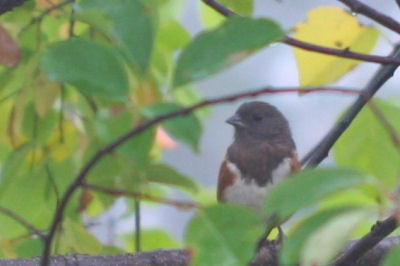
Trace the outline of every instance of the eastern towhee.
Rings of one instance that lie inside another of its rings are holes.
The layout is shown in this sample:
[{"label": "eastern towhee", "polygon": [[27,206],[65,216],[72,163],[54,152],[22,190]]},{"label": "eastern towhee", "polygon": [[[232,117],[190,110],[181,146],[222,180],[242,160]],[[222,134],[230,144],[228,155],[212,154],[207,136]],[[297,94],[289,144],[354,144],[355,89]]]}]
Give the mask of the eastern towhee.
[{"label": "eastern towhee", "polygon": [[217,197],[220,202],[226,202],[244,204],[258,211],[262,205],[264,199],[273,184],[278,183],[295,171],[300,170],[300,165],[298,161],[295,146],[288,123],[282,113],[273,106],[264,102],[255,101],[246,103],[240,106],[236,113],[226,121],[229,124],[233,125],[235,130],[233,143],[229,147],[220,169],[218,182]]}]

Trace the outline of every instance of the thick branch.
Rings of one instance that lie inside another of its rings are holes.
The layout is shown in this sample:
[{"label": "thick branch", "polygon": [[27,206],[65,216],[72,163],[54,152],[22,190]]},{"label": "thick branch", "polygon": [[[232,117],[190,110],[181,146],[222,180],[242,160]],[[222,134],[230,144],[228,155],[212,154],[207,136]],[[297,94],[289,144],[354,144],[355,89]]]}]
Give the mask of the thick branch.
[{"label": "thick branch", "polygon": [[47,266],[50,253],[50,248],[55,232],[62,220],[64,211],[72,195],[77,189],[83,185],[86,176],[93,166],[99,162],[104,156],[112,152],[116,148],[128,140],[147,129],[165,120],[180,116],[186,115],[202,107],[224,103],[232,102],[242,98],[253,97],[263,94],[290,93],[298,93],[300,92],[304,94],[315,92],[332,92],[350,94],[359,94],[358,90],[335,88],[303,88],[305,89],[293,88],[275,89],[271,87],[255,90],[217,98],[210,100],[206,100],[192,106],[185,108],[159,116],[152,120],[142,123],[131,130],[97,152],[86,164],[81,170],[72,183],[70,184],[62,198],[53,218],[50,230],[45,242],[42,265]]},{"label": "thick branch", "polygon": [[[365,105],[374,95],[381,87],[386,81],[392,77],[394,72],[398,67],[394,65],[386,65],[381,67],[362,91],[358,98],[348,110],[338,123],[335,125],[313,150],[308,153],[310,158],[307,164],[307,167],[311,167],[319,164],[322,160],[326,158],[330,149],[338,139],[348,127],[357,115]],[[400,59],[400,45],[397,45],[391,55],[393,58]]]},{"label": "thick branch", "polygon": [[119,189],[108,188],[92,184],[84,183],[83,182],[82,187],[95,191],[111,195],[118,196],[124,196],[144,200],[170,205],[182,209],[187,209],[200,208],[201,206],[198,202],[183,201],[173,200],[154,196],[146,194],[135,192]]},{"label": "thick branch", "polygon": [[9,217],[13,219],[19,223],[27,229],[27,230],[43,239],[45,239],[45,235],[38,229],[34,226],[18,215],[12,211],[8,209],[1,206],[0,207],[0,212]]},{"label": "thick branch", "polygon": [[353,12],[361,14],[369,18],[390,29],[398,33],[400,33],[400,23],[388,16],[365,4],[357,0],[338,0],[350,8]]},{"label": "thick branch", "polygon": [[[190,258],[191,254],[190,250],[181,249],[179,250],[159,250],[147,252],[141,252],[130,254],[124,254],[101,256],[77,255],[53,256],[50,258],[51,266],[80,265],[84,266],[88,265],[105,266],[111,265],[128,266],[162,266],[166,265],[183,266],[189,265]],[[400,236],[389,237],[382,241],[358,260],[353,266],[374,266],[379,265],[379,263],[391,247],[400,243]],[[252,266],[259,266],[263,265],[278,266],[277,255],[277,249],[276,245],[272,244],[262,250],[263,254],[258,255],[258,260],[253,262]],[[36,266],[40,265],[40,257],[25,259],[0,259],[0,265],[7,266],[17,266],[21,265],[28,266]],[[347,248],[351,248],[353,242],[352,240]],[[314,247],[317,249],[320,247]]]}]

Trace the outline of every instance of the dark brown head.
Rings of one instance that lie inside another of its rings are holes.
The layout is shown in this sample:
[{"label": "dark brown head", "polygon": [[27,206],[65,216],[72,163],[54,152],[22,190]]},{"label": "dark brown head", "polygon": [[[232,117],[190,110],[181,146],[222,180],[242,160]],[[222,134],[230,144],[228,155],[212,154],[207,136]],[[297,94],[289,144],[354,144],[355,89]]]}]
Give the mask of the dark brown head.
[{"label": "dark brown head", "polygon": [[262,139],[260,140],[286,136],[291,138],[291,135],[288,123],[282,113],[277,108],[267,103],[258,101],[255,101],[242,104],[233,116],[229,118],[226,122],[234,126],[235,128],[235,139],[243,138]]}]

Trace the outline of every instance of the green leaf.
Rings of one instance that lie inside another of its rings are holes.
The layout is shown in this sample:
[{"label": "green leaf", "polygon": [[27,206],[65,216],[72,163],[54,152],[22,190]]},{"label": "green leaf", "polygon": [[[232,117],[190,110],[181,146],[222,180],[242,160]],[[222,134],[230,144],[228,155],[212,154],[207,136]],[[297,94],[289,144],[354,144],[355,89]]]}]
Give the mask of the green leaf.
[{"label": "green leaf", "polygon": [[[114,140],[118,137],[128,132],[134,126],[132,114],[126,109],[116,114],[112,114],[112,112],[102,112],[96,116],[94,126],[96,135],[101,139],[103,145],[107,144]],[[131,162],[135,167],[144,168],[148,163],[150,159],[150,155],[149,154],[154,142],[155,134],[155,130],[151,129],[145,131],[130,139],[117,148],[117,152]]]},{"label": "green leaf", "polygon": [[381,265],[382,266],[396,266],[399,264],[400,258],[400,246],[393,246],[395,247],[391,248],[387,255],[385,257]]},{"label": "green leaf", "polygon": [[145,171],[146,175],[146,179],[151,182],[161,183],[175,186],[180,187],[192,192],[197,192],[199,188],[197,183],[192,179],[188,177],[183,175],[171,167],[164,164],[151,164]]},{"label": "green leaf", "polygon": [[[233,0],[219,0],[218,2],[233,11],[242,15],[251,15],[253,11],[254,4],[254,0],[239,0],[241,1]],[[201,7],[200,12],[201,10],[202,20],[203,24],[207,27],[213,27],[218,25],[226,19],[223,15],[219,13],[209,6],[201,2]]]},{"label": "green leaf", "polygon": [[136,69],[141,74],[146,72],[150,60],[155,34],[155,28],[150,16],[152,9],[146,8],[139,0],[111,0],[107,1],[101,0],[84,0],[79,3],[78,12],[89,12],[98,11],[105,15],[112,22],[110,26],[109,32],[116,40],[119,47],[127,59]]},{"label": "green leaf", "polygon": [[128,89],[128,81],[127,76],[123,67],[114,54],[111,49],[97,44],[89,40],[77,39],[72,39],[67,41],[59,42],[53,45],[42,55],[41,66],[51,80],[56,81],[69,83],[77,87],[84,94],[90,96],[98,96],[106,99],[121,100],[125,99]]},{"label": "green leaf", "polygon": [[[198,147],[202,131],[201,125],[198,119],[192,114],[188,114],[186,115],[167,120],[162,122],[164,127],[172,137],[176,138],[189,145],[196,151],[198,151]],[[142,113],[146,116],[152,119],[152,118],[178,110],[184,107],[177,104],[171,103],[159,103],[146,108],[142,109]]]},{"label": "green leaf", "polygon": [[[149,251],[163,248],[167,248],[172,249],[182,247],[171,235],[164,231],[159,229],[152,229],[150,230],[144,230],[140,232],[141,238],[141,251]],[[126,245],[126,251],[131,252],[137,251],[134,240],[135,239],[135,235],[130,234],[123,237],[123,239]]]},{"label": "green leaf", "polygon": [[76,253],[89,254],[99,254],[102,250],[102,244],[80,224],[76,222],[71,219],[67,218],[62,226],[63,241],[60,242],[62,253],[72,252]]},{"label": "green leaf", "polygon": [[254,255],[256,242],[264,230],[264,224],[258,214],[251,210],[243,206],[235,205],[222,204],[205,208],[199,211],[195,217],[190,221],[186,230],[185,240],[187,245],[194,248],[194,258],[191,265],[201,265],[218,266],[222,265],[231,266],[240,266],[247,265]]},{"label": "green leaf", "polygon": [[[370,108],[366,107],[357,116],[353,122],[343,135],[337,142],[334,147],[334,157],[337,164],[341,166],[355,168],[367,173],[375,176],[391,187],[397,184],[398,180],[398,175],[400,168],[400,154],[397,147],[394,144],[388,132]],[[400,116],[400,107],[387,101],[379,100],[374,100],[375,104],[393,126],[400,135],[400,124],[398,120]]]},{"label": "green leaf", "polygon": [[233,64],[244,59],[257,50],[283,37],[284,31],[273,21],[265,19],[254,19],[235,16],[230,18],[218,28],[212,31],[205,32],[199,35],[183,50],[178,59],[175,71],[173,86],[175,87],[204,78]]},{"label": "green leaf", "polygon": [[312,233],[319,229],[322,226],[332,219],[336,217],[341,214],[349,212],[357,209],[353,207],[339,207],[332,209],[328,209],[315,214],[303,220],[300,225],[296,227],[295,231],[286,238],[283,244],[280,255],[280,260],[283,265],[295,265],[299,261],[299,257],[303,248],[305,243]]},{"label": "green leaf", "polygon": [[268,195],[264,204],[264,209],[267,215],[276,215],[279,220],[283,221],[291,215],[302,208],[306,207],[317,202],[321,199],[333,193],[341,191],[359,185],[364,184],[368,182],[372,182],[373,179],[358,172],[351,170],[336,168],[330,169],[314,169],[301,171],[283,182],[272,188]]},{"label": "green leaf", "polygon": [[308,239],[304,245],[303,251],[300,260],[300,265],[328,265],[337,254],[343,249],[343,245],[348,241],[351,236],[351,234],[360,223],[370,215],[370,212],[364,209],[360,209],[354,211],[343,213],[332,219],[320,228],[315,231]]},{"label": "green leaf", "polygon": [[17,253],[19,257],[30,257],[39,256],[43,251],[43,243],[42,239],[38,238],[27,238],[29,239],[24,239],[15,243],[13,247],[14,247],[15,252]]}]

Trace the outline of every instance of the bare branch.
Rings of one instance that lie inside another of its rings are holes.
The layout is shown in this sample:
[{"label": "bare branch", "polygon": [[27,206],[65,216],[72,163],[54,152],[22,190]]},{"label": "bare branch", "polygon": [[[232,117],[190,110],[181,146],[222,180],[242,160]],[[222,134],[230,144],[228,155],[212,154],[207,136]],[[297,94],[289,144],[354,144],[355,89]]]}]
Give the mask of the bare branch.
[{"label": "bare branch", "polygon": [[304,94],[318,92],[325,92],[351,94],[359,94],[358,90],[338,88],[324,88],[320,87],[310,88],[289,88],[275,89],[271,87],[250,91],[204,101],[182,109],[161,115],[152,120],[143,123],[137,126],[108,145],[98,151],[85,165],[69,186],[64,194],[56,211],[48,234],[46,240],[42,257],[42,265],[47,266],[50,253],[50,248],[55,232],[62,220],[64,211],[71,196],[77,189],[83,185],[86,176],[91,169],[96,164],[106,155],[112,152],[116,148],[128,140],[147,129],[165,120],[180,116],[186,115],[202,107],[225,103],[232,102],[242,98],[255,97],[264,94],[289,93],[302,93]]},{"label": "bare branch", "polygon": [[369,18],[390,29],[395,32],[400,33],[400,23],[390,17],[363,3],[357,0],[337,0],[349,7],[352,11],[352,12],[361,14]]},{"label": "bare branch", "polygon": [[337,56],[345,58],[354,59],[366,62],[376,63],[383,64],[394,64],[399,65],[400,61],[399,59],[395,59],[388,56],[381,56],[369,55],[350,51],[349,49],[338,49],[327,47],[325,47],[305,42],[286,36],[285,36],[281,42],[291,46],[310,51],[330,55]]},{"label": "bare branch", "polygon": [[188,209],[199,208],[202,206],[196,202],[184,201],[180,201],[163,198],[141,193],[129,191],[128,190],[108,188],[92,184],[84,183],[83,182],[82,187],[95,191],[111,195],[118,196],[123,196],[154,202],[170,205],[182,209]]},{"label": "bare branch", "polygon": [[[382,86],[386,81],[392,77],[394,72],[398,67],[395,65],[386,65],[381,67],[362,91],[360,95],[357,99],[351,106],[345,114],[340,120],[328,133],[308,154],[311,155],[306,167],[310,167],[318,165],[321,161],[327,157],[329,151],[334,144],[337,140],[343,133],[348,127],[357,115],[365,105],[374,95]],[[400,45],[397,45],[392,53],[391,57],[398,59],[400,59]]]},{"label": "bare branch", "polygon": [[0,212],[6,215],[19,223],[27,229],[27,230],[43,239],[45,239],[46,236],[38,229],[34,226],[28,222],[20,216],[12,211],[2,206],[0,206]]},{"label": "bare branch", "polygon": [[216,1],[214,0],[202,0],[205,4],[209,6],[224,16],[228,17],[233,15],[237,15],[236,13],[222,5]]},{"label": "bare branch", "polygon": [[361,257],[368,251],[378,244],[382,240],[395,230],[399,225],[396,216],[392,216],[381,222],[379,220],[371,231],[352,245],[344,252],[337,259],[333,264],[333,266],[339,266],[354,265],[360,257]]},{"label": "bare branch", "polygon": [[[400,60],[392,58],[388,56],[380,56],[364,54],[350,51],[349,49],[339,49],[327,47],[322,46],[301,41],[294,38],[285,35],[281,41],[282,43],[295,47],[309,51],[330,55],[346,58],[358,60],[366,62],[384,64],[393,64],[400,65]],[[213,0],[203,0],[203,2],[224,16],[229,17],[238,14],[229,9],[224,6]]]},{"label": "bare branch", "polygon": [[47,9],[42,12],[39,16],[32,18],[30,22],[25,26],[22,28],[18,34],[18,37],[32,26],[37,23],[41,21],[45,16],[53,11],[61,8],[69,4],[74,2],[76,0],[67,0],[63,2],[62,2]]}]

